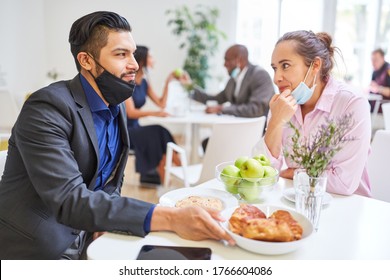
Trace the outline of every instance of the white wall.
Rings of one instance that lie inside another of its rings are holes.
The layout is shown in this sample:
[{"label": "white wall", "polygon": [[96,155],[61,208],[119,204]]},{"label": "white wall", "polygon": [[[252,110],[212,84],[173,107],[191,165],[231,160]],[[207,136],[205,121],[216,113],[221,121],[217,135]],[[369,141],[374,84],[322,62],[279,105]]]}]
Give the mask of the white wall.
[{"label": "white wall", "polygon": [[[3,79],[5,85],[0,86],[10,89],[20,104],[27,92],[34,91],[50,82],[46,75],[49,70],[56,69],[59,74],[59,79],[71,79],[77,72],[69,49],[68,36],[71,25],[76,19],[88,13],[99,10],[108,10],[116,12],[127,18],[133,29],[133,35],[137,44],[147,45],[151,50],[156,62],[155,68],[151,75],[154,87],[160,93],[166,77],[174,68],[182,66],[185,56],[185,51],[178,49],[179,41],[171,32],[167,24],[168,19],[164,11],[185,4],[192,8],[199,3],[218,8],[220,12],[220,18],[217,25],[227,34],[228,39],[221,42],[219,51],[211,62],[211,74],[215,77],[227,77],[226,71],[223,67],[223,58],[226,48],[234,43],[235,34],[236,6],[236,0],[192,0],[188,1],[170,0],[136,0],[96,0],[92,1],[84,0],[0,0],[0,83]],[[210,82],[207,87],[213,91],[217,90],[218,82]]]},{"label": "white wall", "polygon": [[9,90],[15,95],[15,99],[19,105],[23,102],[24,96],[26,93],[36,89],[42,85],[42,82],[45,78],[46,64],[45,47],[44,40],[45,36],[44,31],[44,19],[43,0],[0,0],[0,87]]}]

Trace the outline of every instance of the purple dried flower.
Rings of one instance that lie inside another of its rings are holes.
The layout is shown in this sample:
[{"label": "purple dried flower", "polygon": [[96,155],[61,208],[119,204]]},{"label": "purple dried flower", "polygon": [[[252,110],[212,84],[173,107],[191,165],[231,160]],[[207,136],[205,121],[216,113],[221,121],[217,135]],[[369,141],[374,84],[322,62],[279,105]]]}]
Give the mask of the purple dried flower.
[{"label": "purple dried flower", "polygon": [[301,136],[299,129],[290,121],[288,124],[293,129],[294,133],[291,138],[291,153],[286,147],[284,150],[285,157],[289,158],[302,168],[306,169],[309,176],[314,177],[318,177],[326,170],[335,154],[343,147],[346,142],[355,140],[355,138],[350,136],[345,136],[354,124],[352,117],[352,113],[348,113],[338,118],[332,119],[327,117],[324,124],[319,125],[318,130],[314,134],[307,138]]}]

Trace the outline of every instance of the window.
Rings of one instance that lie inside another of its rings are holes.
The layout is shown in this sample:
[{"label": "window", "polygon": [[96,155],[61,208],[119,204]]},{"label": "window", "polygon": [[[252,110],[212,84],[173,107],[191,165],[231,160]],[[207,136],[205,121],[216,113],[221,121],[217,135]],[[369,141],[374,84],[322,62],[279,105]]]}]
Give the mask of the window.
[{"label": "window", "polygon": [[257,64],[265,68],[272,76],[273,72],[270,66],[272,52],[277,39],[286,32],[301,29],[307,29],[316,32],[320,30],[322,21],[321,14],[322,0],[280,0],[276,1],[260,0],[238,0],[237,29],[236,41],[248,47],[249,53],[249,58],[252,63]]},{"label": "window", "polygon": [[367,87],[371,78],[372,68],[370,57],[372,50],[381,46],[387,53],[388,62],[390,57],[390,0],[294,0],[280,0],[276,1],[260,0],[238,0],[237,31],[237,42],[246,45],[248,48],[251,62],[262,66],[273,76],[272,70],[269,66],[274,45],[278,38],[286,32],[300,29],[311,30],[315,32],[325,30],[333,36],[334,43],[341,51],[342,57],[335,55],[336,61],[334,73],[337,77],[342,78],[354,85],[361,88]]},{"label": "window", "polygon": [[340,78],[344,76],[345,80],[358,87],[363,88],[368,87],[372,70],[370,59],[372,50],[374,49],[377,17],[377,1],[367,0],[344,0],[338,2],[336,16],[336,25],[334,38],[335,44],[341,51],[343,60],[338,60],[337,66],[335,72]]},{"label": "window", "polygon": [[265,68],[268,72],[272,72],[270,65],[270,60],[274,44],[278,37],[277,30],[278,21],[275,13],[278,9],[278,1],[258,0],[238,0],[237,25],[237,29],[236,42],[247,46],[249,53],[249,59],[251,63],[258,64]]}]

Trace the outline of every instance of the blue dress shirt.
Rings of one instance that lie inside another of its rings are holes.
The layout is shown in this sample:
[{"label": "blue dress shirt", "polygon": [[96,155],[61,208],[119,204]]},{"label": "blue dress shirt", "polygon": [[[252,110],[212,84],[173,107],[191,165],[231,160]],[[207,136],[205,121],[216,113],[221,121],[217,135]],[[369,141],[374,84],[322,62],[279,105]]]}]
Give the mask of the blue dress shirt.
[{"label": "blue dress shirt", "polygon": [[[96,191],[104,188],[104,186],[115,168],[120,156],[122,144],[118,122],[119,106],[107,106],[85,78],[80,73],[80,80],[83,88],[86,95],[87,101],[91,109],[93,119],[98,141],[99,153],[99,161],[98,174],[94,190]],[[150,232],[151,219],[155,206],[153,206],[149,211],[144,222],[144,231],[148,233]]]},{"label": "blue dress shirt", "polygon": [[81,74],[80,76],[81,83],[86,94],[87,100],[91,110],[98,141],[99,153],[99,161],[98,174],[94,191],[103,189],[119,160],[122,144],[118,122],[119,106],[107,106],[88,82]]}]

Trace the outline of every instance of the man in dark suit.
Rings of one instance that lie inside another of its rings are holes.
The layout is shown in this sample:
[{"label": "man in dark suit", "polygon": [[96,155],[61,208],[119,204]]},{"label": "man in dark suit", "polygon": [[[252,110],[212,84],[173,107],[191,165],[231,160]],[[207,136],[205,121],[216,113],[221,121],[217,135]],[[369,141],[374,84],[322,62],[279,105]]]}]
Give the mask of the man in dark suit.
[{"label": "man in dark suit", "polygon": [[[218,104],[212,105],[208,105],[206,109],[206,113],[223,114],[227,114],[242,117],[255,118],[253,117],[267,116],[269,108],[269,102],[274,93],[274,89],[272,81],[267,71],[260,67],[250,63],[248,59],[248,51],[246,47],[238,44],[232,46],[225,52],[224,65],[230,77],[226,86],[222,91],[215,95],[208,94],[194,84],[194,92],[191,98],[205,104],[213,100]],[[179,80],[185,85],[192,84],[191,77],[186,73]],[[202,141],[203,149],[205,152],[209,137]]]},{"label": "man in dark suit", "polygon": [[143,236],[152,231],[164,230],[173,231],[184,238],[197,240],[206,239],[223,239],[233,242],[229,236],[218,224],[219,214],[194,207],[180,209],[157,206],[146,202],[120,196],[124,170],[128,156],[129,141],[126,126],[126,113],[122,102],[131,96],[134,86],[134,79],[138,66],[133,55],[137,47],[131,35],[131,28],[126,19],[112,12],[96,12],[78,19],[72,26],[69,37],[71,48],[79,73],[73,80],[54,83],[33,93],[25,103],[12,131],[5,168],[0,184],[0,259],[78,259],[84,253],[86,239],[100,232],[111,231]]},{"label": "man in dark suit", "polygon": [[[268,73],[263,68],[249,63],[248,56],[248,51],[245,46],[236,44],[232,46],[225,52],[224,65],[230,76],[230,78],[225,88],[219,93],[215,95],[211,95],[206,93],[201,89],[195,86],[194,90],[193,99],[206,104],[208,101],[213,100],[217,101],[218,105],[209,106],[205,109],[207,113],[219,113],[233,115],[241,117],[259,117],[267,114],[269,109],[269,102],[274,93],[274,89],[272,81]],[[182,81],[184,84],[189,83],[190,77],[184,75]],[[222,105],[227,102],[231,104],[227,106]]]}]

